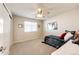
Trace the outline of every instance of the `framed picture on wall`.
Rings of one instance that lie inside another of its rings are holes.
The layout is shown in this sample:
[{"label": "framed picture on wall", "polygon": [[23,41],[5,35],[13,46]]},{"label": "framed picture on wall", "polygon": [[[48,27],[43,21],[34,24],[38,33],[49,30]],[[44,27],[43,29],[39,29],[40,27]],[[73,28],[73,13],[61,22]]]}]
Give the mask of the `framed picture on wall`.
[{"label": "framed picture on wall", "polygon": [[47,27],[48,31],[57,30],[58,29],[58,25],[56,21],[55,22],[51,22],[47,24]]}]

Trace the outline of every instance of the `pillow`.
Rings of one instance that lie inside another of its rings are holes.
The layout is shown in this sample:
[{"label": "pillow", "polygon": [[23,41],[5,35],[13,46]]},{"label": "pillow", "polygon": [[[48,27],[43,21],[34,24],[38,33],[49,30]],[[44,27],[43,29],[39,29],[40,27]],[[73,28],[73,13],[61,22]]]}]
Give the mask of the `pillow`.
[{"label": "pillow", "polygon": [[66,34],[67,33],[62,33],[59,37],[60,39],[64,39],[64,38]]},{"label": "pillow", "polygon": [[69,31],[65,36],[64,39],[66,41],[73,36]]}]

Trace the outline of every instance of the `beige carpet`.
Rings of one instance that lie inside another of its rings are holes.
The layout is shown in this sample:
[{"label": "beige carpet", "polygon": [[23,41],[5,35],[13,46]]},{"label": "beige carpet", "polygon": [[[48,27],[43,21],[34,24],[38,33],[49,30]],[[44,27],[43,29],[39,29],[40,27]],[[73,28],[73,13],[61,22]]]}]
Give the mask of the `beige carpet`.
[{"label": "beige carpet", "polygon": [[20,43],[15,44],[11,47],[10,51],[10,55],[49,55],[56,50],[55,48],[50,46],[40,42],[42,42],[42,39],[38,39],[36,40],[32,40]]}]

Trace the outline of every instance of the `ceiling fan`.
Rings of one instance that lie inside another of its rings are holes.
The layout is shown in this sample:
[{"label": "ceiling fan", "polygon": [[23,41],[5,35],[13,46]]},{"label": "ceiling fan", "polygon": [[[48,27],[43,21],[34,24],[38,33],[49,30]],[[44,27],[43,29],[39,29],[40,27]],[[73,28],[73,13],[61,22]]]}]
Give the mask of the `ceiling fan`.
[{"label": "ceiling fan", "polygon": [[43,12],[42,8],[38,8],[37,11],[37,16],[38,18],[42,18],[43,16]]},{"label": "ceiling fan", "polygon": [[44,18],[47,17],[48,13],[49,15],[48,7],[47,7],[43,4],[37,4],[36,15],[36,17],[40,19],[40,18]]}]

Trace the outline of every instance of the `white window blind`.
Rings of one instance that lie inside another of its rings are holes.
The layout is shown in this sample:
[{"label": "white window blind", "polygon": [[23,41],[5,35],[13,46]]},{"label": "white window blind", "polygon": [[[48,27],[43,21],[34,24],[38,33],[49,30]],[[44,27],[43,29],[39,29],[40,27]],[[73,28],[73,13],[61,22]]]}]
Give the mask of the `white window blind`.
[{"label": "white window blind", "polygon": [[36,32],[37,30],[37,22],[35,22],[25,21],[24,24],[24,32]]}]

